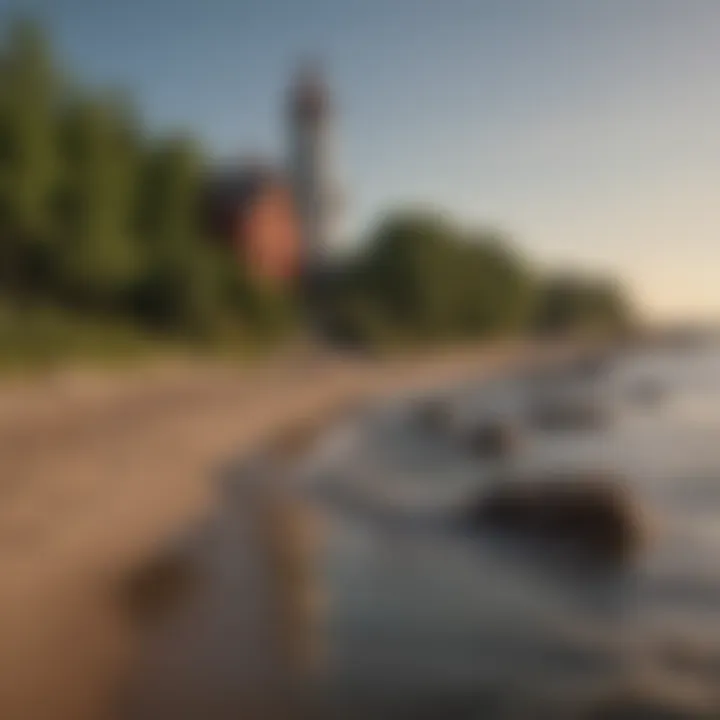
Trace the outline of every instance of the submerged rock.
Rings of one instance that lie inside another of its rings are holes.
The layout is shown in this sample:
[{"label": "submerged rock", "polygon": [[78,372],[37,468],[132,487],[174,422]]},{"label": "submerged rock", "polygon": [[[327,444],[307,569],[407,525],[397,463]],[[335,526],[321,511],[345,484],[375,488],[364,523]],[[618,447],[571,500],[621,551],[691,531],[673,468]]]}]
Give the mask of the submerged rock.
[{"label": "submerged rock", "polygon": [[467,433],[466,440],[467,447],[475,456],[485,459],[501,459],[509,456],[516,450],[519,439],[517,429],[507,422],[497,421],[486,421],[476,425]]},{"label": "submerged rock", "polygon": [[643,678],[635,687],[621,688],[608,696],[597,700],[594,707],[584,716],[591,720],[694,720],[718,718],[717,696],[712,683],[693,676],[681,677],[659,673],[657,677]]},{"label": "submerged rock", "polygon": [[603,404],[591,398],[547,398],[538,400],[530,407],[529,416],[529,424],[537,430],[552,431],[599,430],[610,424],[611,416],[608,408]]},{"label": "submerged rock", "polygon": [[559,474],[519,481],[512,480],[489,489],[475,504],[470,513],[470,519],[475,527],[490,527],[528,537],[532,539],[559,542],[571,549],[598,559],[621,560],[630,556],[639,548],[644,534],[639,509],[623,482],[610,476],[578,474]]},{"label": "submerged rock", "polygon": [[572,365],[570,370],[575,377],[590,380],[598,379],[609,373],[611,366],[611,359],[609,354],[605,353],[596,353],[577,358]]},{"label": "submerged rock", "polygon": [[667,392],[666,388],[661,381],[651,378],[645,378],[638,381],[628,389],[629,398],[634,404],[646,407],[655,407],[662,403],[666,396]]},{"label": "submerged rock", "polygon": [[430,398],[418,401],[412,408],[412,419],[416,423],[423,429],[433,431],[441,431],[449,429],[452,424],[454,412],[451,404],[446,400],[439,398]]},{"label": "submerged rock", "polygon": [[526,372],[522,381],[528,392],[547,391],[562,389],[572,385],[593,386],[606,377],[611,372],[613,365],[613,359],[609,353],[596,353],[591,355],[584,355],[560,362],[539,367],[533,370]]}]

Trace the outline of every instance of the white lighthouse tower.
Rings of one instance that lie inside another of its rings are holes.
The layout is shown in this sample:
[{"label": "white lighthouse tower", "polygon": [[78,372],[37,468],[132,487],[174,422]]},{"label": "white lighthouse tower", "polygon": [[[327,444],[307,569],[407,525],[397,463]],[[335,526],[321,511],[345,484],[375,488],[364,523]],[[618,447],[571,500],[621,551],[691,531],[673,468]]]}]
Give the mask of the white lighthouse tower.
[{"label": "white lighthouse tower", "polygon": [[328,272],[337,243],[340,230],[340,194],[334,173],[333,136],[333,110],[328,89],[319,68],[307,66],[301,70],[290,89],[289,108],[290,171],[300,220],[303,249],[303,269],[306,277],[313,278]]}]

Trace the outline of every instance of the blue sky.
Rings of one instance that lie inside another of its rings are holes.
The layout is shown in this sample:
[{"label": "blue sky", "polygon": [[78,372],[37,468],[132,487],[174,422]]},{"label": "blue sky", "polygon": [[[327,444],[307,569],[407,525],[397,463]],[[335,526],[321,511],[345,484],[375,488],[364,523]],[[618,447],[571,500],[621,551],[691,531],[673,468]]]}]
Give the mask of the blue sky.
[{"label": "blue sky", "polygon": [[123,0],[16,0],[12,7],[28,10],[45,20],[68,67],[91,82],[128,87],[148,122],[157,128],[190,128],[220,157],[259,151],[282,159],[285,145],[281,100],[295,61],[310,54],[324,59],[339,107],[339,168],[347,197],[349,234],[358,238],[379,211],[398,203],[424,203],[446,209],[464,222],[496,225],[514,235],[519,245],[543,261],[593,265],[619,272],[635,286],[641,302],[657,316],[720,314],[720,0]]}]

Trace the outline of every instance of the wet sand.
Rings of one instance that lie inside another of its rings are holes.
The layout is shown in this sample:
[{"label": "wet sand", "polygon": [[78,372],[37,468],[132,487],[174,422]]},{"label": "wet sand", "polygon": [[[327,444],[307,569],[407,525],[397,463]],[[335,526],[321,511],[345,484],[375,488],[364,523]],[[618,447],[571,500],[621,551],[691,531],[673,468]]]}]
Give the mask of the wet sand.
[{"label": "wet sand", "polygon": [[137,648],[137,628],[118,599],[123,582],[141,564],[210,511],[216,501],[216,480],[219,469],[282,429],[318,418],[355,399],[427,387],[492,372],[538,355],[539,350],[508,346],[489,350],[466,350],[429,357],[374,361],[307,355],[285,359],[253,369],[195,362],[118,375],[81,372],[25,383],[9,383],[0,389],[0,455],[3,465],[0,515],[0,717],[15,720],[95,720],[106,716],[108,699]]}]

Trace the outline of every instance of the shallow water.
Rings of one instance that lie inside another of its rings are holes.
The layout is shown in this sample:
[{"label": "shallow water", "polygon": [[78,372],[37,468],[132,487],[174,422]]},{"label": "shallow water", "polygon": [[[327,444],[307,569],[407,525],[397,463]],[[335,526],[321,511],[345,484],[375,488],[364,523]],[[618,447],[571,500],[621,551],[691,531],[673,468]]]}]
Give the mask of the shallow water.
[{"label": "shallow water", "polygon": [[[454,407],[456,428],[450,433],[430,433],[411,422],[409,398],[398,398],[334,429],[303,467],[298,481],[326,519],[327,532],[316,574],[328,597],[320,631],[325,644],[324,685],[340,717],[720,717],[720,349],[702,349],[617,357],[607,378],[564,386],[562,391],[588,393],[612,411],[613,423],[597,432],[541,433],[525,429],[517,455],[504,464],[482,462],[467,452],[457,438],[476,418],[505,417],[522,426],[527,400],[526,385],[516,378],[442,391]],[[611,572],[549,562],[537,549],[488,535],[471,536],[452,527],[452,515],[497,475],[571,468],[610,470],[625,477],[653,527],[652,540],[634,562]],[[633,402],[628,390],[646,378],[661,381],[668,393],[653,405]]]}]

